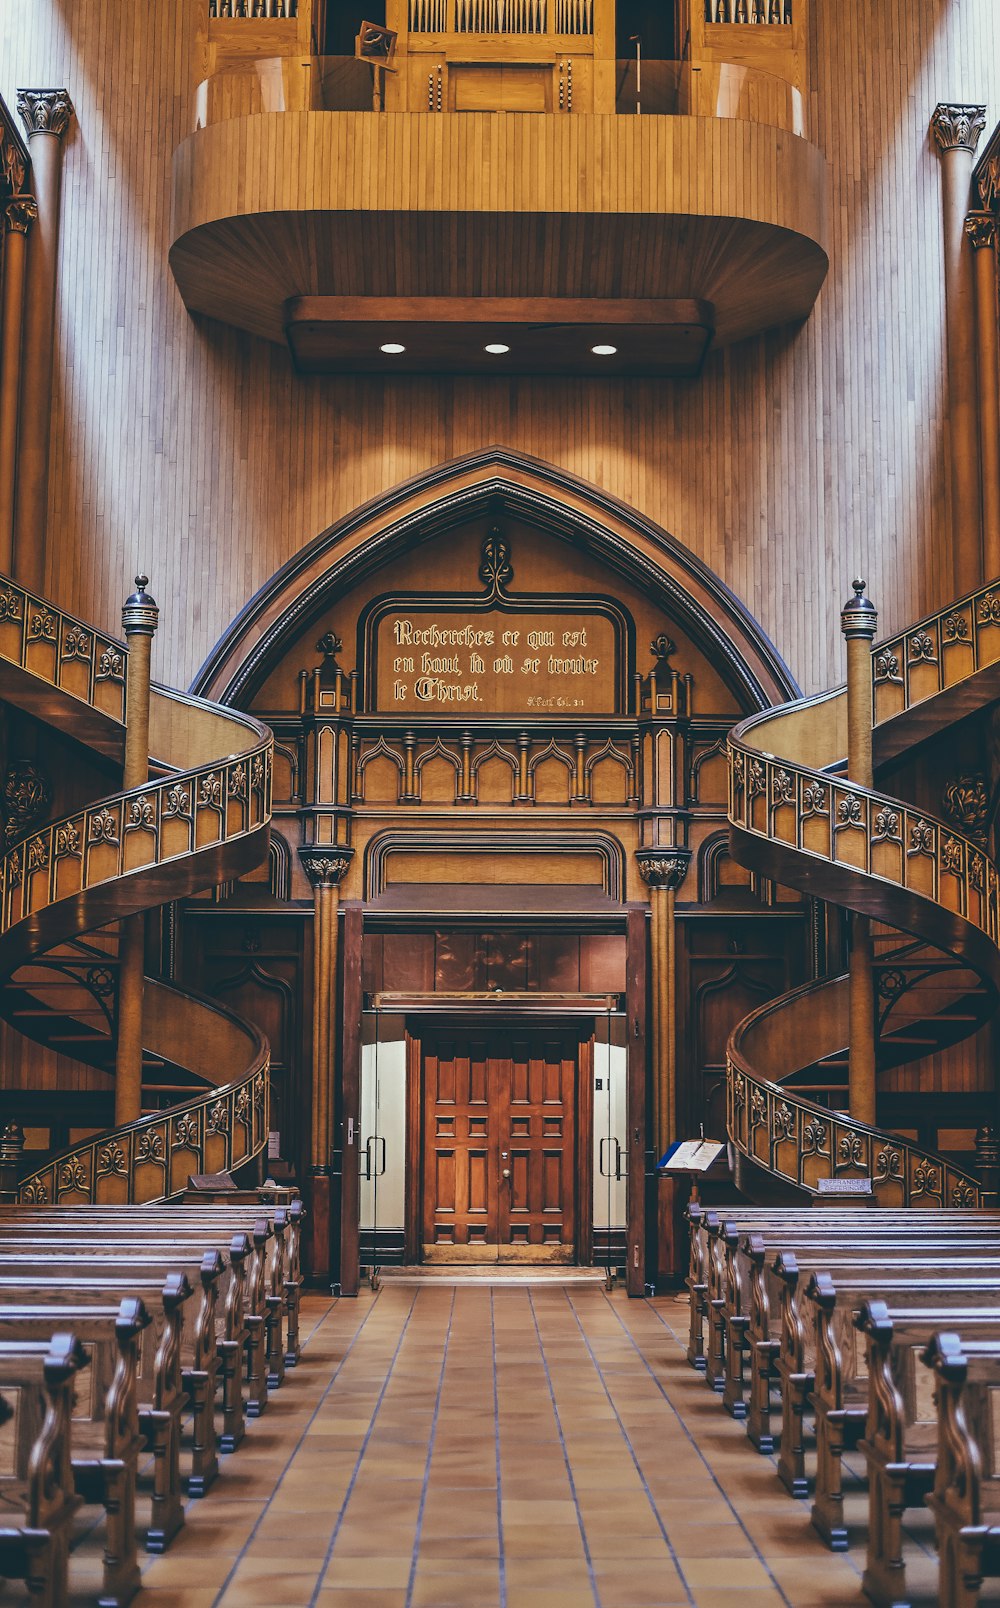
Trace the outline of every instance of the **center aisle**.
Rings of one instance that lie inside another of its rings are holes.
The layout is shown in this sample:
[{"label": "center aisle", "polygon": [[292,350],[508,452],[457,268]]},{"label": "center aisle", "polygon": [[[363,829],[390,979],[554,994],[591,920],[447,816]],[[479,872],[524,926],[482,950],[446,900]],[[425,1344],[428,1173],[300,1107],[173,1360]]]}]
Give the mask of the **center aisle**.
[{"label": "center aisle", "polygon": [[[187,1505],[187,1525],[167,1557],[145,1560],[141,1608],[307,1608],[589,1608],[665,1608],[672,1604],[711,1608],[831,1608],[862,1603],[860,1550],[832,1557],[809,1529],[808,1504],[788,1499],[777,1483],[773,1459],[758,1457],[685,1361],[686,1297],[636,1302],[594,1287],[453,1287],[390,1282],[352,1302],[309,1295],[302,1304],[304,1355],[292,1389],[277,1393],[236,1459],[226,1460],[211,1501]],[[931,1526],[918,1514],[914,1529],[926,1548],[910,1578],[934,1602]]]}]

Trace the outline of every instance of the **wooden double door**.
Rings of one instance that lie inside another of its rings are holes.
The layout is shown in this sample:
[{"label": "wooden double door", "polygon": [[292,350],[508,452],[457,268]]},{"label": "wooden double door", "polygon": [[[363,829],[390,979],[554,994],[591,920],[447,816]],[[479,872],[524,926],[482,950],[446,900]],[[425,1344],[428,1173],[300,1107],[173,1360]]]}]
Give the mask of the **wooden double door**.
[{"label": "wooden double door", "polygon": [[421,1040],[422,1134],[421,1240],[425,1261],[576,1261],[581,1247],[580,1229],[591,1184],[588,1119],[581,1092],[589,1089],[589,1076],[580,1076],[589,1039],[575,1026],[551,1029],[513,1026],[477,1030],[466,1027],[434,1029]]}]

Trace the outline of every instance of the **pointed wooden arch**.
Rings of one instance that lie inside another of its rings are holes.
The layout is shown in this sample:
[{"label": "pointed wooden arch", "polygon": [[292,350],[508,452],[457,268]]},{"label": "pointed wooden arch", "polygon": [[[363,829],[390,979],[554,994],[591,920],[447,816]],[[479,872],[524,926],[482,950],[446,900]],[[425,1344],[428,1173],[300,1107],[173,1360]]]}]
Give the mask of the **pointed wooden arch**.
[{"label": "pointed wooden arch", "polygon": [[609,569],[643,588],[701,646],[747,713],[800,695],[798,687],[780,655],[747,609],[714,573],[661,527],[607,492],[555,466],[504,447],[494,446],[441,464],[379,495],[330,527],[279,569],[233,621],[197,674],[191,689],[197,694],[240,707],[246,706],[288,643],[344,591],[389,562],[398,553],[482,514],[517,516],[541,530],[589,549]]}]

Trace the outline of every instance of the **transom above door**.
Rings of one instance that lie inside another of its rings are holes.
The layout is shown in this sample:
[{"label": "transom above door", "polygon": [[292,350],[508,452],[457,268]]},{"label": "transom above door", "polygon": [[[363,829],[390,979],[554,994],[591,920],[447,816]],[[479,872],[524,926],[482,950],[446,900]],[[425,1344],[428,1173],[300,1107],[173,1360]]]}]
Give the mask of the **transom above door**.
[{"label": "transom above door", "polygon": [[579,1216],[580,1049],[589,1039],[579,1027],[503,1026],[482,1030],[464,1025],[427,1031],[421,1042],[423,1104],[421,1234],[425,1261],[536,1261],[571,1262],[576,1259]]}]

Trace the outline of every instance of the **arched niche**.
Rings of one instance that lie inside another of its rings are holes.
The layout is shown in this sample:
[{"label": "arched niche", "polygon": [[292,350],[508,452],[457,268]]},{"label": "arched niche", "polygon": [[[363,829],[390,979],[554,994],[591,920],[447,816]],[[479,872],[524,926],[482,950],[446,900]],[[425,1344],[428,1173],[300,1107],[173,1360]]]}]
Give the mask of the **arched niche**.
[{"label": "arched niche", "polygon": [[276,572],[233,621],[199,671],[191,689],[201,695],[238,706],[249,705],[272,666],[341,593],[388,566],[397,555],[481,516],[512,517],[597,556],[608,575],[609,591],[616,575],[647,592],[692,639],[728,684],[740,709],[750,711],[796,696],[799,690],[788,668],[758,623],[724,583],[667,531],[607,492],[557,467],[504,447],[493,446],[442,464],[388,490],[324,531]]}]

